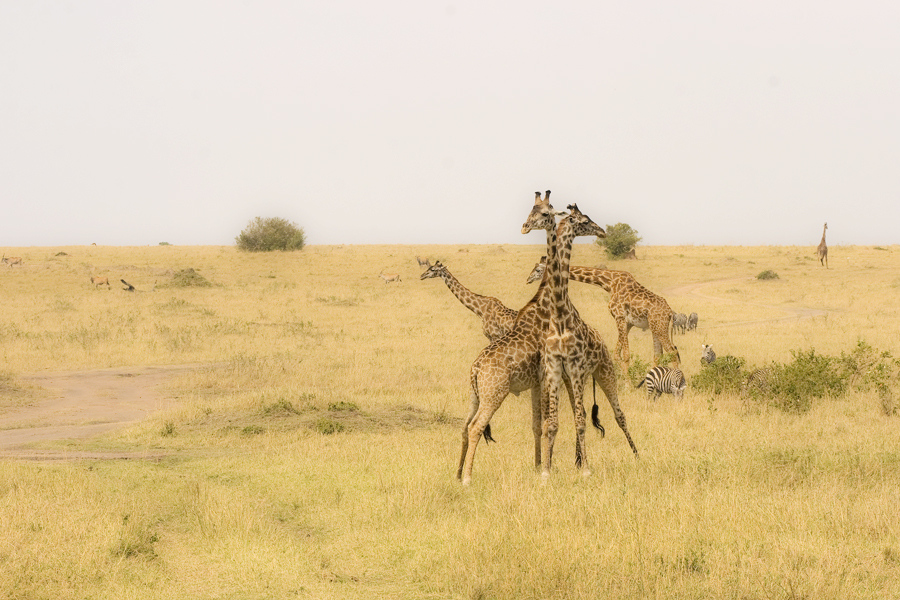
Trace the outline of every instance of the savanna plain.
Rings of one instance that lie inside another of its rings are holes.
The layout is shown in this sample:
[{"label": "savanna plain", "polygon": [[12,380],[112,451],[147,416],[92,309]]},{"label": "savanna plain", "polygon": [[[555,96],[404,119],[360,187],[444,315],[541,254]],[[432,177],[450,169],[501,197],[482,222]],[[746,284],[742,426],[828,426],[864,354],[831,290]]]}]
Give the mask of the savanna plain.
[{"label": "savanna plain", "polygon": [[[42,402],[50,393],[28,378],[35,373],[147,365],[198,365],[169,379],[157,412],[138,424],[87,439],[42,441],[31,448],[92,457],[50,461],[0,458],[0,598],[251,598],[653,598],[900,598],[900,419],[875,389],[854,388],[841,396],[817,398],[804,413],[787,412],[766,401],[687,388],[682,402],[667,395],[652,403],[622,375],[618,394],[641,457],[634,457],[599,390],[600,417],[607,436],[588,431],[589,477],[581,477],[574,464],[574,433],[569,409],[562,410],[552,478],[546,486],[533,468],[529,397],[509,396],[491,422],[496,444],[479,444],[471,488],[455,480],[463,421],[469,409],[468,368],[486,343],[479,319],[460,304],[440,279],[420,280],[415,255],[441,260],[466,287],[518,309],[535,293],[525,279],[545,248],[540,244],[496,246],[309,246],[301,252],[249,254],[230,247],[116,247],[4,248],[5,256],[22,256],[25,264],[0,268],[0,415]],[[700,371],[700,344],[755,365],[789,361],[796,350],[838,356],[864,343],[882,352],[900,355],[900,247],[830,247],[830,269],[820,266],[813,247],[638,247],[638,260],[608,261],[596,245],[575,244],[572,264],[626,269],[680,313],[698,312],[699,327],[675,338],[688,381]],[[573,303],[613,349],[617,335],[602,289],[572,282]],[[652,345],[648,332],[631,331],[632,354],[649,363]],[[90,275],[109,276],[110,288],[92,286]],[[380,271],[401,273],[401,282],[384,284]],[[778,273],[778,279],[756,279],[764,269]],[[127,452],[130,460],[103,459]],[[124,292],[120,278],[137,288]]]}]

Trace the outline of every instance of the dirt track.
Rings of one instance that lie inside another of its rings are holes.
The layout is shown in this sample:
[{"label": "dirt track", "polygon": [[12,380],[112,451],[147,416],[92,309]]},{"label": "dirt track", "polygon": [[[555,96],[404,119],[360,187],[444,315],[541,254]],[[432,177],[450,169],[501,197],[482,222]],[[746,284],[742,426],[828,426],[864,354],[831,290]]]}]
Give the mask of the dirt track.
[{"label": "dirt track", "polygon": [[717,297],[700,292],[705,287],[716,285],[741,282],[754,279],[751,277],[743,277],[688,284],[665,290],[665,295],[691,296],[724,303],[728,302],[763,308],[786,313],[784,316],[744,321],[736,321],[705,327],[709,329],[750,325],[808,318],[828,315],[826,310],[796,307],[777,306],[743,301],[738,299]]},{"label": "dirt track", "polygon": [[161,384],[178,374],[197,368],[199,364],[198,365],[150,366],[42,374],[23,377],[24,381],[35,385],[49,392],[50,398],[28,406],[10,409],[0,414],[0,458],[46,459],[80,458],[149,458],[148,453],[96,453],[34,450],[29,448],[32,443],[51,440],[82,439],[141,421],[151,413],[173,402],[160,388]]}]

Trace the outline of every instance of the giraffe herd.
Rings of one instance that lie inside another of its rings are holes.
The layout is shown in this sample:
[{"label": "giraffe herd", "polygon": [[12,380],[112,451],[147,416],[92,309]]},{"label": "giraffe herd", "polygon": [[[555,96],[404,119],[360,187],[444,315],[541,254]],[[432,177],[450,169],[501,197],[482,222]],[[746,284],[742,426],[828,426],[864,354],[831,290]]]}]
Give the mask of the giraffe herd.
[{"label": "giraffe herd", "polygon": [[[605,394],[617,421],[635,455],[638,451],[628,430],[624,413],[618,403],[615,365],[599,333],[583,321],[568,296],[571,249],[575,236],[605,236],[605,232],[575,205],[569,205],[568,212],[556,211],[550,203],[548,190],[543,198],[536,192],[534,204],[522,228],[523,234],[542,229],[546,232],[547,254],[547,269],[533,298],[509,321],[513,312],[494,298],[477,295],[463,287],[440,263],[429,266],[421,278],[440,277],[465,306],[482,317],[484,334],[492,341],[477,357],[470,370],[471,406],[462,434],[462,446],[457,475],[464,485],[470,484],[476,448],[481,438],[491,441],[490,419],[509,394],[530,390],[532,397],[532,423],[535,468],[541,468],[543,479],[549,478],[554,444],[558,426],[558,406],[561,385],[566,387],[574,417],[576,434],[576,465],[585,475],[589,473],[585,441],[586,413],[583,402],[584,384],[589,374]],[[600,430],[596,401],[592,410],[592,424]],[[508,326],[509,331],[494,338],[493,333],[501,331]],[[564,217],[557,225],[557,216]]]},{"label": "giraffe herd", "polygon": [[[688,328],[696,328],[697,313],[686,316],[674,312],[664,298],[650,291],[626,271],[570,265],[573,240],[580,236],[606,237],[605,231],[572,204],[564,211],[556,211],[550,203],[550,190],[543,197],[536,191],[534,203],[522,227],[523,235],[538,229],[546,232],[546,254],[535,267],[526,282],[540,281],[537,292],[520,311],[511,310],[496,298],[477,294],[463,286],[442,263],[416,257],[419,266],[425,268],[419,279],[441,278],[458,300],[482,319],[482,329],[489,342],[474,361],[469,372],[471,407],[462,432],[462,444],[456,477],[465,485],[470,485],[476,448],[482,437],[493,442],[489,421],[510,393],[531,392],[535,469],[540,469],[543,482],[549,480],[555,439],[558,430],[560,388],[566,386],[575,424],[575,463],[584,476],[589,474],[585,437],[587,419],[582,397],[589,374],[607,397],[617,422],[635,456],[639,454],[618,401],[614,360],[597,330],[583,321],[568,295],[568,280],[600,286],[610,295],[608,308],[619,332],[614,357],[627,369],[631,358],[627,335],[633,327],[652,331],[654,366],[640,384],[647,384],[648,399],[667,392],[681,398],[687,383],[679,366],[682,359],[672,339],[676,319],[683,316]],[[824,231],[817,253],[822,264],[827,267],[827,250]],[[592,424],[603,433],[597,414],[596,398],[592,410]],[[666,356],[674,368],[657,364]]]}]

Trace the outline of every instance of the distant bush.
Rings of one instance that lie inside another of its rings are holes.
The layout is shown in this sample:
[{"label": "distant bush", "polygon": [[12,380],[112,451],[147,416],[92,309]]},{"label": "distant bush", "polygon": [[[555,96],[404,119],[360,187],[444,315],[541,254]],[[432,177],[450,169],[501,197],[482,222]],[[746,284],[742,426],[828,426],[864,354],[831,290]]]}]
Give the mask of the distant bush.
[{"label": "distant bush", "polygon": [[765,270],[758,274],[756,278],[759,280],[769,280],[778,279],[779,277],[777,273],[771,270]]},{"label": "distant bush", "polygon": [[172,281],[165,287],[211,287],[213,284],[192,268],[187,268],[174,273]]},{"label": "distant bush", "polygon": [[172,245],[168,242],[162,241],[164,242],[159,242],[159,245],[162,246],[167,246]]},{"label": "distant bush", "polygon": [[613,259],[622,258],[630,253],[641,239],[636,230],[632,229],[630,225],[623,223],[619,223],[614,225],[606,225],[606,238],[598,238],[596,243],[605,249],[607,256]]},{"label": "distant bush", "polygon": [[252,252],[285,251],[302,250],[305,245],[305,232],[295,224],[284,219],[275,217],[271,218],[255,217],[248,225],[235,239],[238,249]]}]

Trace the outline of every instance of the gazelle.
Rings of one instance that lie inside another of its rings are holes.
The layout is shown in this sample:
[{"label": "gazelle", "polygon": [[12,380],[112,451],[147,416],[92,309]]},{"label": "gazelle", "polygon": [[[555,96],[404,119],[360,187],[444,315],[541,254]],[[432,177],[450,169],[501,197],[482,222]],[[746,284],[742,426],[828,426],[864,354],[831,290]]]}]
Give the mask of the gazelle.
[{"label": "gazelle", "polygon": [[386,283],[397,282],[401,282],[400,274],[396,273],[385,273],[382,272],[378,274],[384,281]]},{"label": "gazelle", "polygon": [[6,257],[4,256],[0,262],[7,264],[10,269],[15,265],[21,266],[23,263],[21,257]]}]

